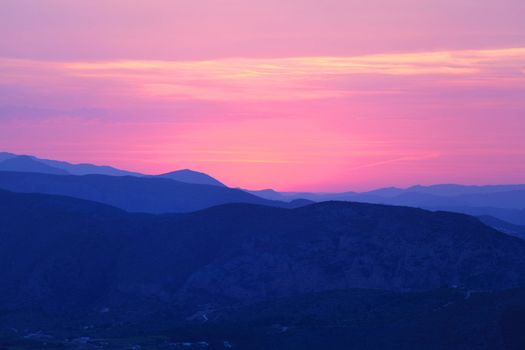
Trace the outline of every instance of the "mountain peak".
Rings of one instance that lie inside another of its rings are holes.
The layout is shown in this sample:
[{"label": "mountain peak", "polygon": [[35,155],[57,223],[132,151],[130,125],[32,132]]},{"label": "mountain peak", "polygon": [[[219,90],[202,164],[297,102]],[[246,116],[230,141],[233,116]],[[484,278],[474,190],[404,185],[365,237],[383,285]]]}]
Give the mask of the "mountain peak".
[{"label": "mountain peak", "polygon": [[21,155],[8,158],[0,162],[0,171],[8,171],[29,172],[42,173],[60,175],[66,175],[69,173],[62,169],[56,168],[43,163],[39,161],[33,157],[25,155]]},{"label": "mountain peak", "polygon": [[196,171],[189,169],[182,169],[174,171],[157,175],[157,177],[167,178],[178,181],[187,183],[211,185],[215,186],[226,187],[225,185],[216,179],[204,173]]}]

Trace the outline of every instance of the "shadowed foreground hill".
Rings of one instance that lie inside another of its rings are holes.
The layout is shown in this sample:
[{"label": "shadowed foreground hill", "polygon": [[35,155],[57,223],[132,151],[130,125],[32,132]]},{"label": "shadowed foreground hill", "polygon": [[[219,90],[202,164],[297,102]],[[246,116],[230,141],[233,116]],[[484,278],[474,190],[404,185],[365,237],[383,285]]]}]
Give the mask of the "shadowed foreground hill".
[{"label": "shadowed foreground hill", "polygon": [[[408,349],[425,347],[431,349],[522,349],[525,343],[521,331],[525,315],[524,290],[505,290],[525,286],[525,242],[487,227],[475,218],[459,214],[369,204],[326,202],[295,209],[286,209],[246,204],[229,204],[187,214],[133,214],[106,205],[68,197],[0,191],[0,347],[25,349],[74,348],[99,348],[130,349],[137,344],[146,349],[161,349],[196,348],[222,349],[232,346],[237,349]],[[66,339],[88,335],[81,344]]]},{"label": "shadowed foreground hill", "polygon": [[217,186],[185,183],[170,179],[150,177],[92,175],[75,176],[71,175],[54,175],[48,174],[0,171],[0,189],[17,192],[32,193],[42,193],[69,196],[103,203],[133,212],[159,213],[174,212],[189,212],[227,203],[247,203],[283,207],[294,207],[305,203],[299,202],[287,203],[263,199],[240,190]]},{"label": "shadowed foreground hill", "polygon": [[161,215],[132,214],[104,205],[63,197],[34,194],[21,194],[0,191],[0,310],[13,310],[34,307],[52,312],[88,311],[98,307],[152,300],[170,305],[181,303],[188,305],[214,302],[220,304],[243,303],[333,289],[367,288],[401,291],[430,289],[455,285],[471,289],[493,290],[525,286],[525,242],[489,228],[473,217],[445,212],[431,212],[411,208],[337,202],[326,202],[292,210],[242,204],[225,205],[194,213]]}]

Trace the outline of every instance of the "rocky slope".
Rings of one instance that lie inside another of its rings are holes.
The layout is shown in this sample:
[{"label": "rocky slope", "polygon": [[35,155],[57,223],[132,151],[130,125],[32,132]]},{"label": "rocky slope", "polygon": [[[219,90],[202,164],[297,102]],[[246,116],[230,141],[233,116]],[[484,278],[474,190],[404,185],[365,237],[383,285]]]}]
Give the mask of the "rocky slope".
[{"label": "rocky slope", "polygon": [[242,204],[225,205],[190,214],[164,215],[130,214],[108,206],[70,198],[35,194],[20,194],[1,191],[0,196],[0,300],[0,310],[45,310],[49,313],[73,312],[77,315],[103,307],[150,302],[165,305],[196,305],[206,303],[223,304],[250,303],[271,298],[338,289],[360,288],[410,291],[452,286],[476,290],[495,290],[525,286],[525,242],[487,227],[475,218],[459,214],[377,205],[334,202],[320,203],[297,209],[284,209]]}]

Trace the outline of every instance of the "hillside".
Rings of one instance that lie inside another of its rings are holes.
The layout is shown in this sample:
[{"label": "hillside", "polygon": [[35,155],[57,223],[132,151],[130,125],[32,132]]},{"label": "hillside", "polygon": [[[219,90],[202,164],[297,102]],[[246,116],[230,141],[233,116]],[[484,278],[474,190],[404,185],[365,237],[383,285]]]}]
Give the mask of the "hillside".
[{"label": "hillside", "polygon": [[525,241],[494,231],[474,218],[458,214],[439,212],[435,213],[410,208],[336,202],[316,204],[296,209],[285,209],[243,204],[223,205],[195,213],[160,216],[128,213],[103,205],[70,198],[35,194],[20,194],[2,191],[0,195],[0,238],[0,277],[3,282],[0,287],[0,309],[23,309],[37,306],[47,312],[72,312],[77,315],[97,307],[113,305],[160,302],[169,305],[185,305],[245,303],[312,292],[356,288],[413,291],[454,286],[471,289],[495,290],[525,286]]},{"label": "hillside", "polygon": [[304,204],[301,202],[289,203],[265,200],[240,190],[211,185],[190,184],[163,178],[149,177],[90,175],[77,176],[67,175],[55,175],[35,173],[5,172],[0,172],[0,188],[16,192],[53,194],[69,196],[103,203],[133,212],[157,213],[178,212],[189,212],[227,203],[248,203],[274,206],[291,207]]}]

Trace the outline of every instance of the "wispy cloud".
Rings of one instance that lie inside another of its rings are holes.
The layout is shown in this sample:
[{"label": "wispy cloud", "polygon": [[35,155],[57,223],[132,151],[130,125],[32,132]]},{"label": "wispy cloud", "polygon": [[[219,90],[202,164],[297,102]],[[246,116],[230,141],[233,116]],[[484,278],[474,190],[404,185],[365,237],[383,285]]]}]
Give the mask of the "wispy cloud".
[{"label": "wispy cloud", "polygon": [[369,163],[357,166],[352,168],[352,170],[355,170],[380,166],[386,165],[394,163],[405,162],[414,162],[432,159],[439,158],[442,154],[439,152],[432,152],[428,153],[414,155],[409,155],[390,159]]},{"label": "wispy cloud", "polygon": [[41,61],[0,58],[0,147],[15,152],[35,153],[32,149],[44,152],[41,156],[107,163],[144,172],[165,172],[177,167],[191,167],[212,173],[228,183],[250,187],[270,184],[283,188],[309,182],[328,187],[333,182],[339,188],[352,184],[370,185],[384,183],[400,185],[418,182],[421,177],[431,181],[480,181],[491,176],[511,180],[523,173],[525,86],[525,47],[508,49],[426,52],[338,57],[240,58],[193,61],[143,60],[73,61]]},{"label": "wispy cloud", "polygon": [[[507,49],[446,51],[373,55],[345,57],[320,57],[262,58],[239,58],[199,61],[130,61],[52,62],[4,59],[0,61],[0,67],[3,77],[3,84],[30,85],[36,88],[45,84],[47,79],[57,86],[90,87],[96,82],[110,83],[114,90],[140,98],[153,99],[189,99],[223,101],[242,100],[253,101],[319,99],[363,94],[396,93],[392,90],[371,89],[351,82],[361,76],[388,76],[407,77],[425,75],[445,77],[450,81],[456,81],[458,85],[471,83],[474,78],[476,84],[488,84],[501,78],[524,80],[523,69],[525,62],[525,48],[509,48]],[[346,88],[341,88],[341,81],[350,81]]]}]

